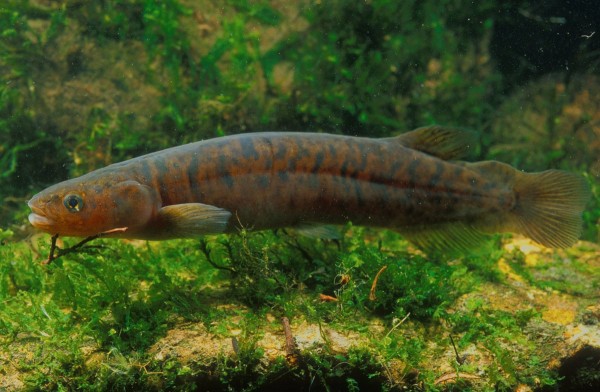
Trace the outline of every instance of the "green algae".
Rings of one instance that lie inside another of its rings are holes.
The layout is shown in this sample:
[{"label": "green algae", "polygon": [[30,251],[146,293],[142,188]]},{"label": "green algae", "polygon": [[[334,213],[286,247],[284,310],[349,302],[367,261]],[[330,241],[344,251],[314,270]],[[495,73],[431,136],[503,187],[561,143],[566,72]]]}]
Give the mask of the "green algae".
[{"label": "green algae", "polygon": [[[497,308],[495,293],[472,267],[475,262],[490,267],[489,260],[451,261],[431,260],[406,252],[406,243],[396,235],[349,227],[341,242],[300,239],[280,231],[210,237],[197,241],[174,241],[154,243],[101,240],[86,252],[67,255],[44,267],[32,249],[24,243],[6,242],[0,249],[2,264],[0,268],[0,313],[1,359],[4,375],[18,379],[23,389],[96,389],[117,388],[140,389],[188,389],[208,385],[217,390],[271,388],[293,380],[300,385],[315,385],[321,388],[419,388],[446,389],[438,380],[441,374],[453,373],[473,376],[451,382],[466,387],[508,390],[522,384],[538,388],[560,382],[555,368],[549,363],[560,348],[548,345],[548,339],[557,339],[559,327],[546,323],[534,304],[521,309]],[[298,348],[292,360],[286,352],[280,317],[289,318]],[[380,275],[375,301],[369,299],[373,277],[384,264],[389,268]],[[503,282],[493,284],[495,289],[509,292],[515,288]],[[41,255],[48,251],[47,238],[37,240]],[[337,301],[320,301],[319,295],[329,292]],[[591,302],[575,292],[569,293],[582,304]],[[459,358],[454,353],[449,339],[453,336]]]}]

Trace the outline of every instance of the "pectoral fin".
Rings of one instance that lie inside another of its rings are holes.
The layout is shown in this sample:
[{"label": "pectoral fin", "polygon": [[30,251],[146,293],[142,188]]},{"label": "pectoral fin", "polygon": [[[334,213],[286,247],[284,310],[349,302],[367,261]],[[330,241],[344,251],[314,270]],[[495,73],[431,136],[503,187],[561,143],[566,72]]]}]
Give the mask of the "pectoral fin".
[{"label": "pectoral fin", "polygon": [[162,207],[158,212],[158,217],[162,223],[164,230],[168,232],[168,236],[172,238],[185,238],[196,237],[208,234],[215,234],[224,232],[227,226],[231,213],[224,209],[215,206],[198,203],[187,203]]}]

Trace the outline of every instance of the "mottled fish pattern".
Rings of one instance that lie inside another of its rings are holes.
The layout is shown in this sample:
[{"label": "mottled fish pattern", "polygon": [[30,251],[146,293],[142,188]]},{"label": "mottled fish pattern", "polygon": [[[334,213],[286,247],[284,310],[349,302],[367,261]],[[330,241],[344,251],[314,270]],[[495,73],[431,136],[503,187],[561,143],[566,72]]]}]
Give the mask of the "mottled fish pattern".
[{"label": "mottled fish pattern", "polygon": [[88,236],[118,228],[127,228],[118,237],[158,240],[236,231],[242,227],[255,230],[346,223],[395,229],[426,250],[465,249],[481,240],[481,233],[511,231],[521,233],[546,246],[563,247],[572,245],[580,235],[582,211],[591,194],[582,176],[556,170],[527,174],[495,161],[472,163],[451,160],[461,158],[472,143],[468,133],[440,127],[420,128],[394,138],[377,139],[314,133],[249,133],[207,140],[163,150],[109,166],[47,188],[28,201],[32,211],[29,222],[48,233],[66,236]]}]

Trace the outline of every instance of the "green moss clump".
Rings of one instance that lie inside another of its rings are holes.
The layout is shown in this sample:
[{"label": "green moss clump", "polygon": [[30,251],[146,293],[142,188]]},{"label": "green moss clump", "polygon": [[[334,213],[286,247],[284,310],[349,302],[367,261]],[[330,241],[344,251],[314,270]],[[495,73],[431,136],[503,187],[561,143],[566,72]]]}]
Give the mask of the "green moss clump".
[{"label": "green moss clump", "polygon": [[[498,268],[485,257],[441,262],[407,253],[406,244],[396,233],[348,227],[339,242],[301,238],[282,232],[242,233],[238,235],[208,237],[200,241],[172,241],[161,243],[99,241],[84,253],[66,255],[47,267],[39,264],[40,259],[23,243],[10,242],[11,234],[3,231],[4,245],[0,246],[0,355],[7,373],[30,388],[55,389],[85,385],[84,389],[127,388],[190,388],[194,385],[209,385],[219,390],[231,385],[249,389],[296,382],[300,385],[337,386],[350,389],[373,387],[387,389],[399,384],[409,386],[424,385],[438,390],[440,373],[478,374],[477,379],[456,380],[457,385],[510,389],[517,385],[548,386],[558,382],[557,372],[549,367],[557,342],[547,344],[559,334],[559,329],[545,322],[536,308],[498,309],[490,288],[514,296],[503,278],[491,282],[478,269]],[[286,316],[302,345],[292,362],[286,357],[280,317]],[[538,268],[524,265],[520,274],[534,278]],[[384,264],[375,289],[375,300],[370,298],[375,277]],[[38,244],[41,255],[49,250],[45,240]],[[455,359],[449,335],[454,338],[459,359]],[[335,300],[323,301],[320,294],[326,294]],[[583,298],[577,291],[564,294]]]},{"label": "green moss clump", "polygon": [[454,124],[461,118],[461,126],[480,127],[493,108],[487,104],[495,101],[491,91],[499,79],[486,65],[484,45],[493,25],[493,2],[487,1],[467,6],[455,1],[436,2],[406,1],[401,2],[379,1],[355,3],[346,1],[329,1],[305,8],[312,27],[307,31],[297,35],[295,44],[276,48],[283,51],[296,68],[297,94],[292,98],[296,105],[295,119],[315,129],[373,136],[384,136],[390,133],[432,123]]}]

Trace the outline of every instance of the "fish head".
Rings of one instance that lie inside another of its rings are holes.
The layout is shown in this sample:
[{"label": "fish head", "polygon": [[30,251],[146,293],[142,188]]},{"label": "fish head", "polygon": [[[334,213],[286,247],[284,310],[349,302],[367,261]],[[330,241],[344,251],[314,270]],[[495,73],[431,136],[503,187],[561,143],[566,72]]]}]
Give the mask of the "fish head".
[{"label": "fish head", "polygon": [[86,237],[102,233],[114,229],[127,228],[127,231],[144,226],[154,215],[159,207],[159,196],[152,188],[132,180],[122,180],[105,176],[97,180],[84,176],[54,185],[33,196],[28,205],[32,211],[29,217],[29,222],[35,227],[50,234],[63,236]]}]

